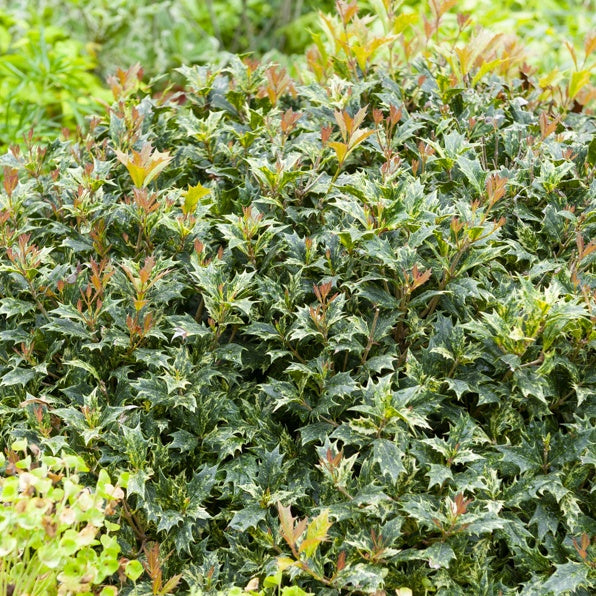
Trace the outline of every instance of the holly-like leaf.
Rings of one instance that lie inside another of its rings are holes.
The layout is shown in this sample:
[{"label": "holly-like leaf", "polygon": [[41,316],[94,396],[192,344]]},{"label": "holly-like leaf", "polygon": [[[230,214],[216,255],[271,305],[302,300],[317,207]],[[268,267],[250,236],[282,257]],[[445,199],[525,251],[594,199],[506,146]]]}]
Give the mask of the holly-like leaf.
[{"label": "holly-like leaf", "polygon": [[229,523],[229,527],[240,532],[244,532],[250,528],[257,527],[258,523],[266,518],[266,511],[257,505],[252,505],[244,509],[236,512]]},{"label": "holly-like leaf", "polygon": [[397,446],[391,441],[384,439],[378,439],[373,442],[373,452],[372,461],[378,463],[381,474],[388,474],[393,482],[397,481],[399,475],[405,471],[402,461],[403,455]]},{"label": "holly-like leaf", "polygon": [[543,585],[544,593],[555,594],[559,594],[569,592],[574,592],[581,588],[593,588],[595,585],[594,581],[589,576],[589,567],[584,563],[578,563],[570,561],[567,563],[556,565],[556,569]]},{"label": "holly-like leaf", "polygon": [[451,562],[456,556],[452,548],[447,544],[441,542],[437,542],[425,550],[424,553],[425,558],[428,558],[429,567],[436,569],[441,568],[448,568]]}]

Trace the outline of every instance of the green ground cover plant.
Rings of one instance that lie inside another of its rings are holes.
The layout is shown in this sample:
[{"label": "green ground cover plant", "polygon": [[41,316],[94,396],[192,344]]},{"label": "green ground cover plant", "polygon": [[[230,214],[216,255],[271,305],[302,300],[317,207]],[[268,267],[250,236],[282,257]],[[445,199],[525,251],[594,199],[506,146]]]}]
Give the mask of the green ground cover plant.
[{"label": "green ground cover plant", "polygon": [[[120,547],[115,536],[119,526],[105,518],[113,513],[125,495],[120,482],[112,485],[106,470],[100,470],[93,492],[79,482],[79,473],[90,472],[82,458],[63,453],[59,456],[40,456],[39,448],[33,444],[29,450],[25,439],[13,443],[7,457],[0,453],[0,590],[1,596],[26,594],[43,596],[99,593],[104,596],[117,594],[115,586],[106,586],[99,592],[91,592],[107,577],[114,575],[121,566],[119,558]],[[136,578],[143,568],[138,561],[122,562],[122,575]]]},{"label": "green ground cover plant", "polygon": [[280,66],[229,55],[219,65],[181,67],[185,85],[176,95],[156,96],[143,84],[140,66],[118,71],[110,82],[114,100],[108,112],[70,138],[39,145],[32,139],[4,154],[0,217],[0,419],[3,447],[24,439],[46,453],[75,451],[90,469],[128,478],[118,537],[124,557],[143,560],[144,573],[122,593],[261,594],[590,594],[596,583],[594,500],[596,161],[593,75],[596,37],[589,36],[560,81],[533,74],[518,40],[472,27],[467,16],[448,17],[449,2],[433,2],[429,18],[420,21],[382,1],[370,13],[340,1],[305,57],[311,71],[298,81]]}]

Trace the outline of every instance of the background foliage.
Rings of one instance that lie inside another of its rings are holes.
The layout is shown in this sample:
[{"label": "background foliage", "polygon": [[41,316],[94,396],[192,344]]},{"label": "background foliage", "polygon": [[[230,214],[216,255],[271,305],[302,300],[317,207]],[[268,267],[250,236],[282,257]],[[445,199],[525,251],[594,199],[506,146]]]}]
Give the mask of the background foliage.
[{"label": "background foliage", "polygon": [[[216,63],[221,60],[222,51],[247,52],[283,63],[297,75],[304,71],[303,52],[311,42],[310,32],[320,30],[318,11],[331,12],[335,6],[332,0],[276,0],[269,2],[257,0],[74,0],[0,0],[0,146],[20,142],[33,124],[38,135],[47,138],[65,126],[81,125],[85,115],[101,109],[100,103],[110,98],[104,89],[106,80],[118,66],[125,69],[138,62],[143,65],[146,79],[161,77],[160,88],[168,83],[162,76],[183,64]],[[485,0],[462,0],[456,4],[458,11],[472,14],[477,23],[505,33],[517,32],[529,50],[528,61],[539,66],[542,72],[572,66],[564,39],[580,48],[586,33],[596,28],[596,11],[591,0],[543,0],[492,2]],[[430,15],[430,3],[415,0],[406,0],[401,10],[419,15],[418,20]],[[373,9],[379,0],[361,2],[362,8]],[[444,23],[456,23],[454,13],[446,16]]]}]

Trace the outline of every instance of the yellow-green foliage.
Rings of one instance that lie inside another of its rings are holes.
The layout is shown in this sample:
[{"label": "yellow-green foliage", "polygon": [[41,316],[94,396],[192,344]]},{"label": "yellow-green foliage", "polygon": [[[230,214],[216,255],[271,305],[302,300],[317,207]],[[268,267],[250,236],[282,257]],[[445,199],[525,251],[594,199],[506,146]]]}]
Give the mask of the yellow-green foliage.
[{"label": "yellow-green foliage", "polygon": [[[100,469],[94,490],[90,490],[80,483],[80,474],[90,472],[81,457],[64,453],[59,456],[40,456],[39,448],[34,445],[28,446],[24,439],[13,443],[7,457],[0,453],[0,595],[12,594],[38,596],[76,594],[91,594],[105,579],[118,571],[120,564],[118,556],[120,549],[115,534],[119,528],[118,524],[109,521],[105,516],[113,515],[118,504],[124,497],[122,483],[112,484],[106,471]],[[138,577],[139,562],[128,562],[125,568],[129,575]],[[111,585],[101,591],[101,596],[116,595],[117,589]]]}]

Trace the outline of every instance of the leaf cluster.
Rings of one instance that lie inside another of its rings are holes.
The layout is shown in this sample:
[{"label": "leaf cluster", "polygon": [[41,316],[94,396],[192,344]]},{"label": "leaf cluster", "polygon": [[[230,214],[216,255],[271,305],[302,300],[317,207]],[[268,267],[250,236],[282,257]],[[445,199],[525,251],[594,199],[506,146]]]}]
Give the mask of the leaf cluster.
[{"label": "leaf cluster", "polygon": [[242,588],[318,594],[352,593],[535,594],[588,593],[594,586],[594,465],[596,185],[595,121],[583,96],[547,94],[531,74],[478,46],[460,46],[457,62],[435,47],[433,23],[420,34],[420,51],[407,60],[409,41],[394,29],[384,34],[352,5],[343,4],[328,29],[339,36],[334,56],[322,40],[310,60],[319,82],[299,83],[278,67],[233,58],[219,67],[183,67],[184,93],[156,99],[139,84],[138,69],[119,71],[113,80],[114,104],[75,139],[39,146],[31,142],[4,155],[0,219],[0,417],[4,442],[23,437],[49,452],[73,449],[90,467],[128,474],[126,510],[119,536],[126,555],[143,552],[150,581],[137,587],[161,594],[177,587],[198,594]]}]

